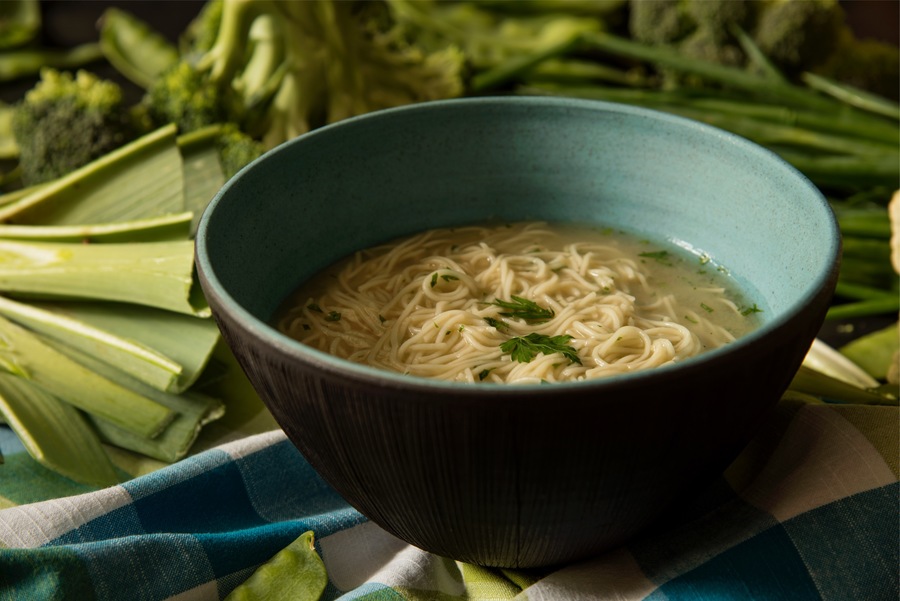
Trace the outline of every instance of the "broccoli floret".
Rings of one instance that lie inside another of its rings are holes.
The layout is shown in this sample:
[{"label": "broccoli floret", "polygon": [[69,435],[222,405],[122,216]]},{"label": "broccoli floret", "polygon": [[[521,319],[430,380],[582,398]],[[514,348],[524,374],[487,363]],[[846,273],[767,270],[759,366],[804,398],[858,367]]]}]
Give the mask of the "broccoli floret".
[{"label": "broccoli floret", "polygon": [[[629,26],[631,37],[644,43],[659,46],[667,46],[684,56],[730,66],[744,66],[747,57],[734,38],[733,32],[735,27],[746,29],[751,25],[755,14],[754,5],[750,0],[631,0]],[[689,76],[667,69],[660,69],[663,88],[703,85],[702,77]]]},{"label": "broccoli floret", "polygon": [[709,28],[704,27],[697,29],[679,43],[679,50],[686,56],[730,66],[742,66],[745,62],[745,55],[739,46],[724,38],[715,31]]},{"label": "broccoli floret", "polygon": [[896,101],[900,96],[900,49],[895,45],[872,39],[858,39],[848,28],[840,39],[835,50],[825,62],[812,70],[816,73],[867,91]]},{"label": "broccoli floret", "polygon": [[682,39],[694,30],[695,22],[687,10],[682,0],[631,0],[629,7],[630,11],[628,24],[630,36],[638,41],[654,45],[665,44],[672,44]]},{"label": "broccoli floret", "polygon": [[836,50],[837,42],[846,26],[844,13],[837,0],[769,0],[761,6],[753,36],[754,41],[768,59],[790,77],[824,62]]},{"label": "broccoli floret", "polygon": [[199,70],[186,59],[182,59],[161,74],[146,91],[141,103],[153,126],[161,126],[168,123],[175,123],[183,134],[205,126],[234,120],[236,111],[233,107],[235,103],[230,97],[227,89],[211,84],[205,72]]},{"label": "broccoli floret", "polygon": [[[554,0],[545,4],[544,0],[517,2],[442,2],[438,0],[387,0],[393,17],[409,38],[415,40],[417,46],[441,52],[450,47],[460,48],[474,73],[490,71],[521,60],[523,56],[540,54],[545,50],[572,40],[585,33],[601,31],[605,23],[577,8],[572,13],[563,9],[573,4],[565,0],[561,4]],[[593,3],[597,11],[603,10],[600,5],[610,7],[605,3]],[[588,0],[584,7],[592,3]]]},{"label": "broccoli floret", "polygon": [[217,141],[220,161],[225,177],[230,178],[242,168],[260,156],[265,150],[261,143],[242,131],[235,124],[225,124],[222,129]]},{"label": "broccoli floret", "polygon": [[19,149],[19,158],[23,184],[30,185],[49,181],[64,175],[121,146],[132,139],[136,134],[129,109],[124,101],[120,85],[82,70],[74,74],[44,67],[40,74],[40,80],[15,106],[12,121],[12,130]]},{"label": "broccoli floret", "polygon": [[677,45],[693,36],[698,30],[702,30],[702,38],[733,45],[732,28],[736,26],[746,30],[753,25],[757,2],[750,0],[630,0],[629,33],[634,40],[655,45]]},{"label": "broccoli floret", "polygon": [[[755,3],[750,0],[683,0],[685,10],[690,16],[698,30],[702,30],[702,37],[720,42],[733,49],[737,48],[732,42],[732,28],[736,26],[746,30],[751,27],[755,16]],[[726,61],[732,60],[731,51],[726,51],[723,57]]]}]

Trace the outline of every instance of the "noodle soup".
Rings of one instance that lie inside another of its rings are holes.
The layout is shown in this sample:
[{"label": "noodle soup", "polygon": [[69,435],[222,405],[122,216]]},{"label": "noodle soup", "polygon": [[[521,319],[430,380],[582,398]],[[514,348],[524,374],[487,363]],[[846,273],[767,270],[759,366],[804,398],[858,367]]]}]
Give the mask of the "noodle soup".
[{"label": "noodle soup", "polygon": [[591,379],[670,365],[731,342],[758,326],[758,307],[744,299],[725,273],[707,260],[670,245],[648,241],[611,229],[539,222],[434,229],[359,252],[318,274],[292,294],[279,309],[275,325],[280,331],[305,344],[347,360],[415,376],[478,383],[537,383]]}]

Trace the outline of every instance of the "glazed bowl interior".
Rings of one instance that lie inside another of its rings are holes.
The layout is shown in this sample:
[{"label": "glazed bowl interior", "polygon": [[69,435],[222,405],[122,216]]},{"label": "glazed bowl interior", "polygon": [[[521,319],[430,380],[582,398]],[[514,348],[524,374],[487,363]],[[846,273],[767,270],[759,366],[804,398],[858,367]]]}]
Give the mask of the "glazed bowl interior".
[{"label": "glazed bowl interior", "polygon": [[[689,120],[623,105],[565,99],[519,97],[466,99],[426,103],[364,115],[313,131],[270,151],[231,179],[203,213],[195,250],[200,281],[225,338],[264,401],[295,444],[332,486],[360,511],[402,539],[445,556],[487,565],[519,567],[553,564],[583,557],[633,537],[689,486],[715,475],[733,459],[786,387],[823,320],[835,282],[840,241],[835,220],[821,194],[808,180],[773,154],[741,138]],[[282,336],[270,323],[284,299],[314,273],[354,251],[429,228],[498,221],[538,220],[611,226],[651,239],[670,241],[719,265],[761,310],[761,327],[738,341],[670,367],[589,381],[539,386],[477,385],[415,378],[349,363]]]},{"label": "glazed bowl interior", "polygon": [[[439,102],[387,111],[315,131],[276,150],[232,180],[212,204],[199,237],[212,278],[233,303],[264,329],[285,297],[314,273],[353,251],[433,227],[483,223],[489,220],[539,220],[612,226],[656,240],[669,240],[710,258],[727,271],[762,309],[763,322],[784,321],[802,309],[830,277],[840,240],[828,207],[815,187],[766,150],[731,135],[691,121],[629,107],[582,101],[521,98]],[[291,345],[272,330],[272,341]],[[296,344],[297,352],[316,354]]]}]

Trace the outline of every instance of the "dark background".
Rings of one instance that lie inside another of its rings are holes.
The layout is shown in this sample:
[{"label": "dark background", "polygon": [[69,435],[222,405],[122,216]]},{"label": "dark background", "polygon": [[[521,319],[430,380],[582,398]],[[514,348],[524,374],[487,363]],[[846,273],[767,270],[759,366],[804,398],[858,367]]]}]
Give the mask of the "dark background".
[{"label": "dark background", "polygon": [[[57,43],[66,45],[95,39],[95,22],[107,6],[118,6],[125,8],[174,40],[203,4],[202,0],[127,0],[111,1],[89,0],[44,0],[42,4],[48,38]],[[872,37],[899,44],[898,25],[900,21],[900,0],[844,0],[840,3],[844,7],[849,22],[862,37]]]},{"label": "dark background", "polygon": [[[82,0],[44,0],[42,3],[49,37],[61,43],[66,44],[88,41],[94,38],[94,26],[98,17],[107,6],[120,6],[128,10],[174,39],[203,4],[202,0],[122,0],[116,1]],[[845,0],[841,2],[851,24],[860,35],[898,43],[898,24],[900,20],[900,0]]]}]

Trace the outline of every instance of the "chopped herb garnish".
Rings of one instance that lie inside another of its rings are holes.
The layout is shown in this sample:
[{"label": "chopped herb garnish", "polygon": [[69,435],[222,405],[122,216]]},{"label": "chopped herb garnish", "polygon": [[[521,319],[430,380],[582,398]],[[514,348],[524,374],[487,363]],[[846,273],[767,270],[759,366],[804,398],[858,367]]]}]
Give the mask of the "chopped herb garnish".
[{"label": "chopped herb garnish", "polygon": [[492,317],[485,317],[484,320],[488,325],[495,328],[500,331],[505,331],[508,329],[508,325],[502,321]]},{"label": "chopped herb garnish", "polygon": [[573,363],[582,364],[575,349],[568,344],[572,339],[570,335],[549,336],[536,333],[532,333],[522,337],[514,337],[501,344],[501,350],[509,355],[515,361],[525,363],[532,361],[539,353],[546,355],[560,353]]},{"label": "chopped herb garnish", "polygon": [[489,369],[483,369],[478,375],[479,380],[483,381],[490,373],[493,370]]},{"label": "chopped herb garnish", "polygon": [[554,318],[555,312],[551,309],[542,307],[533,301],[518,296],[512,295],[512,301],[503,301],[496,298],[491,304],[507,310],[506,312],[500,312],[501,316],[521,319],[528,323],[542,323]]},{"label": "chopped herb garnish", "polygon": [[303,330],[308,331],[312,328],[311,327],[309,324],[304,323],[302,326]]},{"label": "chopped herb garnish", "polygon": [[704,310],[709,313],[711,313],[715,310],[704,303],[700,302],[700,307]]},{"label": "chopped herb garnish", "polygon": [[672,265],[670,258],[670,253],[664,249],[659,251],[639,253],[640,257],[651,259],[661,264],[666,265]]},{"label": "chopped herb garnish", "polygon": [[711,258],[708,254],[704,253],[699,256],[699,261],[700,265],[705,265],[710,262]]},{"label": "chopped herb garnish", "polygon": [[379,314],[378,317],[379,320],[382,324],[386,322],[386,318],[383,316]]},{"label": "chopped herb garnish", "polygon": [[310,311],[321,312],[319,313],[323,312],[321,308],[315,303],[309,303],[306,308],[310,310]]},{"label": "chopped herb garnish", "polygon": [[762,312],[764,310],[760,309],[755,303],[751,306],[741,310],[741,316],[748,316],[754,313]]},{"label": "chopped herb garnish", "polygon": [[465,325],[464,324],[460,324],[458,328],[458,332],[462,333],[465,329]]},{"label": "chopped herb garnish", "polygon": [[325,318],[327,322],[328,321],[335,322],[340,320],[341,318],[341,313],[336,311],[330,311]]},{"label": "chopped herb garnish", "polygon": [[430,282],[430,287],[434,288],[437,284],[439,278],[446,282],[457,280],[460,278],[451,274],[440,274],[437,272],[433,272]]},{"label": "chopped herb garnish", "polygon": [[685,314],[684,319],[690,322],[695,324],[699,323],[697,320],[688,315],[686,315]]}]

